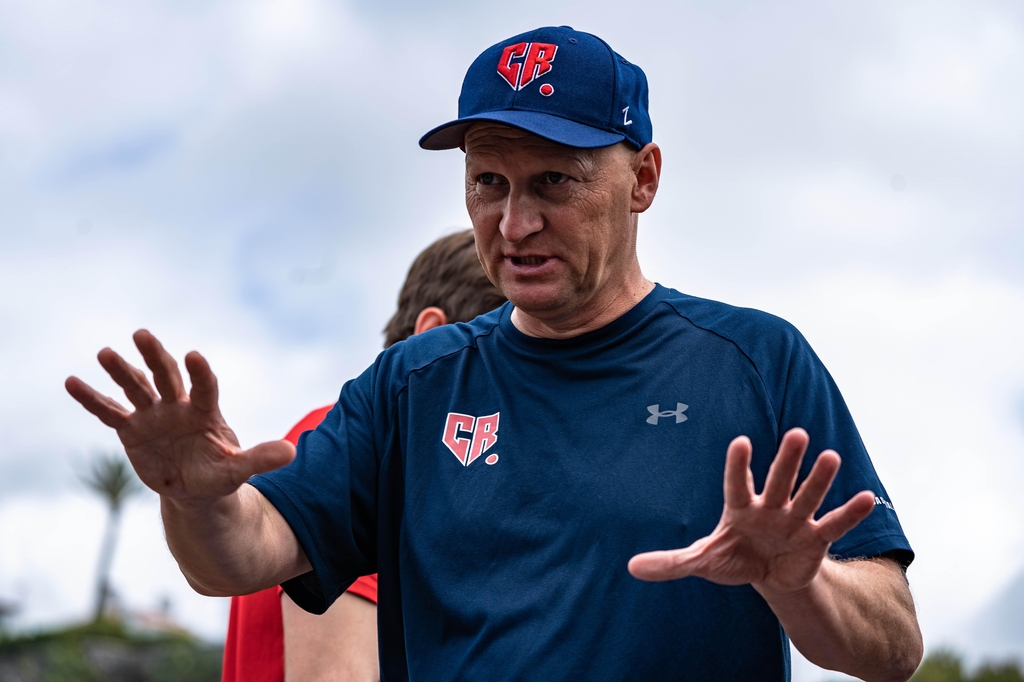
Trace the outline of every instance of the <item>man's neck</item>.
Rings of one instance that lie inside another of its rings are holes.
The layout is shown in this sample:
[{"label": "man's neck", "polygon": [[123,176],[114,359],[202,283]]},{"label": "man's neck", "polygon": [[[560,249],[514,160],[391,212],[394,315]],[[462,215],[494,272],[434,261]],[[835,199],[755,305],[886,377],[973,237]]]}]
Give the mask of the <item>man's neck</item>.
[{"label": "man's neck", "polygon": [[636,279],[619,288],[618,292],[607,301],[582,314],[576,314],[567,319],[542,319],[529,314],[516,307],[512,312],[511,321],[518,330],[527,336],[551,339],[569,339],[602,328],[622,316],[634,307],[653,290],[655,285],[640,274]]}]

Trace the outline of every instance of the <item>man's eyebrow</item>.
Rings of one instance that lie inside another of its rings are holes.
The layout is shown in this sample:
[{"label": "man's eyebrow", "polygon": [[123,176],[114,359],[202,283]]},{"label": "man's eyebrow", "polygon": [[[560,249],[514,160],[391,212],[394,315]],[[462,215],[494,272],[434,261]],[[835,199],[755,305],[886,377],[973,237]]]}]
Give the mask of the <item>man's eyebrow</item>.
[{"label": "man's eyebrow", "polygon": [[[483,172],[498,172],[486,167],[495,159],[506,160],[515,152],[526,149],[534,151],[541,162],[559,166],[564,171],[580,179],[590,178],[600,171],[604,148],[572,148],[538,139],[526,141],[521,138],[513,140],[501,138],[497,139],[482,139],[478,138],[466,149],[465,164],[466,174],[473,175]],[[555,171],[555,167],[540,170],[542,172]],[[609,157],[608,164],[613,163]]]}]

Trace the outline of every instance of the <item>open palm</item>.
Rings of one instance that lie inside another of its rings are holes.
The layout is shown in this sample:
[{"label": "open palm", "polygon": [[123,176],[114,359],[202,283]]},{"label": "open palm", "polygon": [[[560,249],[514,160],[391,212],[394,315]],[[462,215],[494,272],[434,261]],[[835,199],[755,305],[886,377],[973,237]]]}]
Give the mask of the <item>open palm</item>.
[{"label": "open palm", "polygon": [[159,494],[180,500],[206,500],[231,494],[252,475],[284,466],[294,458],[294,448],[287,441],[272,441],[244,451],[220,413],[216,378],[205,359],[197,352],[189,353],[184,360],[193,386],[186,392],[177,364],[152,334],[140,329],[133,338],[153,376],[154,388],[142,371],[132,366],[113,350],[105,348],[98,355],[99,362],[118,385],[135,408],[133,412],[74,377],[68,377],[65,386],[72,396],[105,424],[115,429],[140,479]]},{"label": "open palm", "polygon": [[817,573],[830,545],[851,530],[873,510],[874,494],[867,491],[859,493],[842,506],[815,520],[814,515],[822,503],[840,466],[839,455],[830,449],[821,453],[796,495],[792,494],[809,438],[803,429],[792,429],[784,435],[777,455],[770,468],[762,495],[756,495],[750,466],[752,447],[748,438],[742,436],[733,440],[727,451],[724,488],[725,504],[720,521],[711,534],[682,549],[648,552],[634,556],[629,563],[629,570],[636,578],[659,581],[695,576],[723,585],[751,584],[762,593],[788,594],[806,588]]}]

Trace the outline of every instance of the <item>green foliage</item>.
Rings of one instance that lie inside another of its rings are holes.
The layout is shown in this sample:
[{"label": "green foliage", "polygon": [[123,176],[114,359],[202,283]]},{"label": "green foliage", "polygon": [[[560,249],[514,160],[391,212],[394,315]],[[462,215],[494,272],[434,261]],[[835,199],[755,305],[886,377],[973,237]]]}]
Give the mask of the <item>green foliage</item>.
[{"label": "green foliage", "polygon": [[1001,664],[987,664],[982,666],[971,679],[974,682],[1024,682],[1024,676],[1019,665],[1015,663],[1003,663]]},{"label": "green foliage", "polygon": [[940,650],[928,655],[912,678],[912,682],[966,682],[960,658],[952,652],[944,650]]},{"label": "green foliage", "polygon": [[193,642],[175,642],[162,649],[150,682],[204,682],[221,680],[222,651],[218,648],[209,647],[197,648]]},{"label": "green foliage", "polygon": [[105,455],[100,454],[95,457],[88,473],[82,477],[82,481],[105,500],[113,511],[118,511],[126,499],[142,490],[141,484],[125,458],[117,454],[112,453]]},{"label": "green foliage", "polygon": [[[58,630],[45,630],[37,632],[12,636],[6,636],[0,633],[0,655],[25,648],[52,642],[60,642],[77,641],[83,638],[92,636],[107,637],[138,643],[155,641],[153,637],[141,637],[130,634],[119,620],[105,618],[97,621]],[[164,639],[163,635],[155,639]]]},{"label": "green foliage", "polygon": [[222,649],[202,643],[185,634],[137,635],[127,632],[119,622],[107,618],[98,622],[59,631],[44,632],[18,637],[0,637],[0,680],[15,679],[33,682],[171,682],[218,682],[220,678]]},{"label": "green foliage", "polygon": [[959,656],[949,650],[939,650],[927,656],[910,682],[1024,682],[1024,674],[1018,664],[1013,662],[997,663],[986,663],[972,674],[967,673]]},{"label": "green foliage", "polygon": [[71,642],[52,642],[43,649],[42,664],[39,671],[43,682],[100,682],[99,678],[91,669],[78,650]]}]

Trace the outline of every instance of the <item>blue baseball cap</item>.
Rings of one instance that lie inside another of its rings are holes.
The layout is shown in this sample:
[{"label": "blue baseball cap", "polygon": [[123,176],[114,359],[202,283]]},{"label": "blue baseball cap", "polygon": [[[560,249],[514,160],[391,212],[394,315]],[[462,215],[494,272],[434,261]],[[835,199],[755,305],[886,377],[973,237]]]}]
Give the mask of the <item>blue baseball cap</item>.
[{"label": "blue baseball cap", "polygon": [[652,126],[648,112],[648,85],[644,72],[614,51],[601,38],[564,26],[541,28],[509,38],[485,50],[472,64],[467,72],[459,99],[458,118],[433,129],[419,140],[423,149],[440,150],[461,147],[466,130],[475,122],[488,121],[513,126],[554,142],[577,148],[595,148],[609,146],[625,140],[639,149],[652,141]]}]

